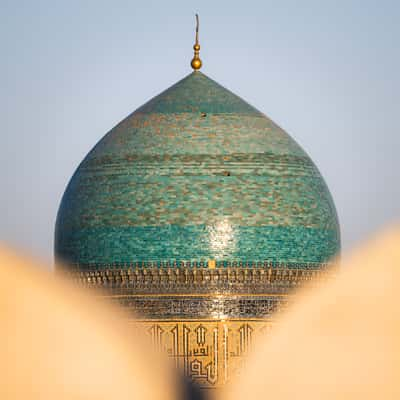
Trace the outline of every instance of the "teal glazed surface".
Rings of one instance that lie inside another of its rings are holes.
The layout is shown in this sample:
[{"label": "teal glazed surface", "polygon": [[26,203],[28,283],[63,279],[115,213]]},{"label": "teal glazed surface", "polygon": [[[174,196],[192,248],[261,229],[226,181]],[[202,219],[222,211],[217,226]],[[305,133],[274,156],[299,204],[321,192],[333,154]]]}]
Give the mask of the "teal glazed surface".
[{"label": "teal glazed surface", "polygon": [[126,118],[101,139],[79,166],[65,191],[57,217],[55,237],[55,253],[57,258],[84,269],[139,263],[158,265],[201,264],[211,259],[217,261],[217,266],[235,262],[250,263],[269,262],[290,267],[303,266],[316,267],[328,261],[340,251],[340,236],[337,215],[329,190],[315,165],[293,139],[263,114],[200,72],[194,72],[144,105]]}]

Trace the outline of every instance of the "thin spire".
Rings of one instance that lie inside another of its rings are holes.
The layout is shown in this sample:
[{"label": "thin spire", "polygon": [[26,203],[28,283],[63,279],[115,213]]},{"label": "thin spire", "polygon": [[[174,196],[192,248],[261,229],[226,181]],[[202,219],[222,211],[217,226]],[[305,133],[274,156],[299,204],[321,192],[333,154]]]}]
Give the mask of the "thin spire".
[{"label": "thin spire", "polygon": [[198,14],[195,14],[196,20],[196,29],[195,44],[198,44],[199,40],[198,42],[199,25],[199,18]]},{"label": "thin spire", "polygon": [[200,69],[202,65],[202,62],[199,57],[200,47],[198,36],[199,30],[199,18],[197,13],[196,15],[196,26],[195,43],[193,47],[194,51],[194,56],[191,62],[192,67],[195,71]]}]

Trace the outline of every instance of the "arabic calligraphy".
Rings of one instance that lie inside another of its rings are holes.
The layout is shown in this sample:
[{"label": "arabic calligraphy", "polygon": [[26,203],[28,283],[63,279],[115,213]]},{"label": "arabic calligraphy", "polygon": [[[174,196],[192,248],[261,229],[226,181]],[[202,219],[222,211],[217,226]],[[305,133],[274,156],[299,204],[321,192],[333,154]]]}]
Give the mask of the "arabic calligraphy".
[{"label": "arabic calligraphy", "polygon": [[202,387],[214,387],[222,385],[239,374],[247,354],[251,348],[256,335],[264,334],[270,330],[272,325],[272,321],[220,320],[197,320],[195,321],[154,321],[141,322],[145,325],[155,347],[166,352],[174,360],[174,364]]}]

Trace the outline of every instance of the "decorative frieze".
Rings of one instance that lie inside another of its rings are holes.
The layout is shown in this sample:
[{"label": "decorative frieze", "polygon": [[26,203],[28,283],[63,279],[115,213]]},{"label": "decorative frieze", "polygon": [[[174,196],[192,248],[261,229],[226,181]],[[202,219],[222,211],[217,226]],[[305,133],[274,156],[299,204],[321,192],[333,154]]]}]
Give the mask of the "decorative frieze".
[{"label": "decorative frieze", "polygon": [[107,290],[114,295],[121,295],[133,293],[138,294],[180,294],[217,293],[224,294],[228,293],[239,294],[249,293],[254,294],[282,294],[300,286],[306,282],[312,281],[316,283],[329,278],[330,273],[328,268],[315,269],[307,268],[273,268],[269,267],[243,268],[216,268],[212,269],[202,268],[155,268],[151,267],[141,268],[118,268],[114,267],[95,270],[70,270],[66,273],[81,286],[90,287],[99,287]]}]

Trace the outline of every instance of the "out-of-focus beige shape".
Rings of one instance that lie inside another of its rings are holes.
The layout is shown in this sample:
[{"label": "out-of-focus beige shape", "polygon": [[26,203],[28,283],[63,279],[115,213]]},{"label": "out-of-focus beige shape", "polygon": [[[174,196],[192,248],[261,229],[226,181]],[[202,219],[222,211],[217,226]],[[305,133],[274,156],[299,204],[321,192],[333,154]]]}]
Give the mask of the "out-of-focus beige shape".
[{"label": "out-of-focus beige shape", "polygon": [[135,336],[123,320],[120,311],[97,299],[91,298],[34,265],[30,260],[19,257],[3,248],[0,252],[0,396],[1,400],[16,399],[24,400],[105,399],[176,400],[177,396],[172,386],[176,383],[171,366],[166,367],[161,356],[153,353],[150,345],[135,326]]},{"label": "out-of-focus beige shape", "polygon": [[249,357],[242,376],[225,389],[223,400],[263,399],[282,400],[337,400],[400,399],[400,231],[396,230],[378,238],[343,261],[338,277],[327,285],[311,292],[299,294],[297,301],[293,301],[294,307],[282,316],[271,336],[256,345],[254,354]]}]

